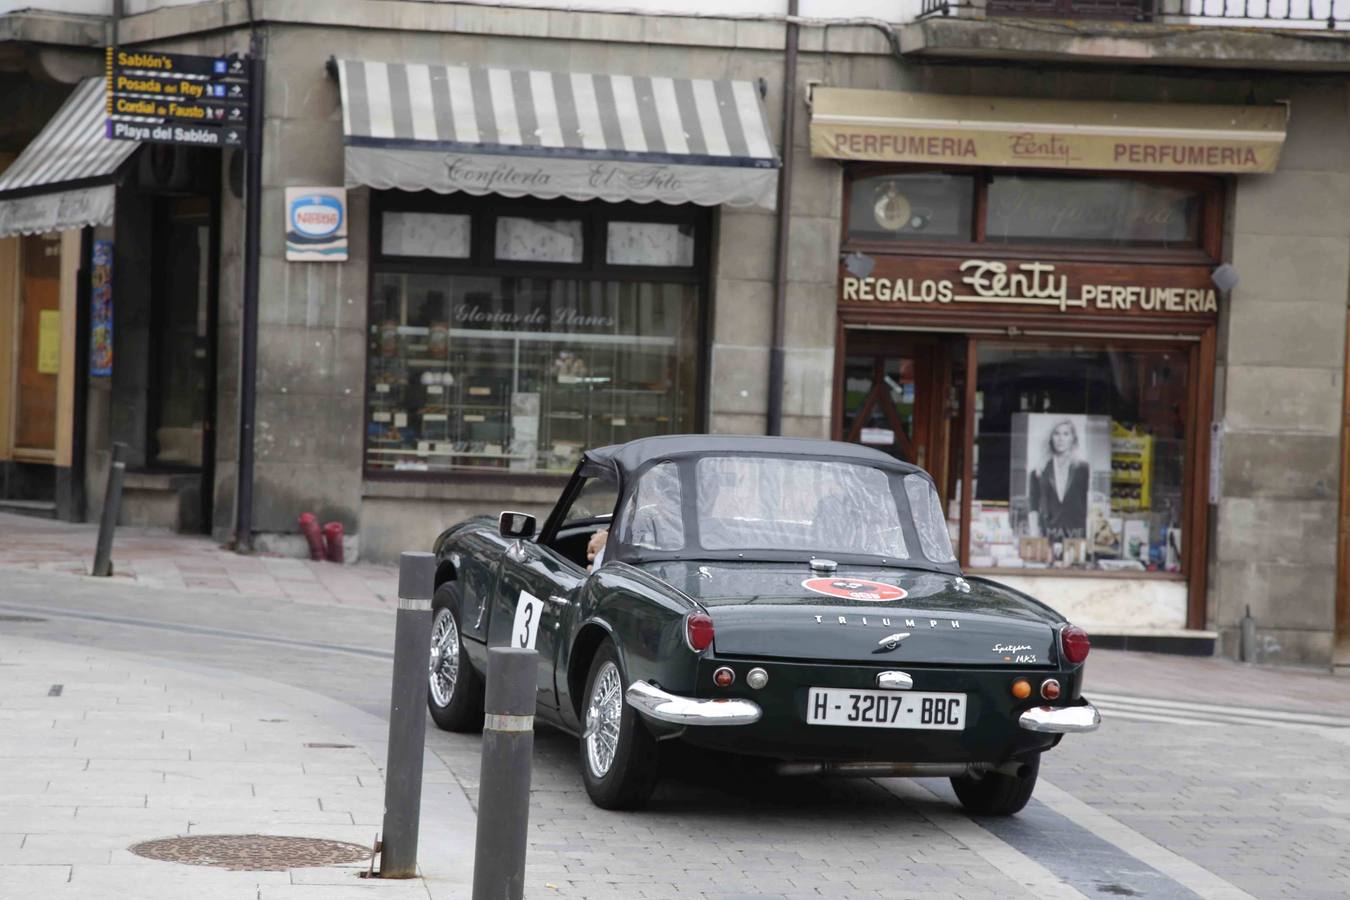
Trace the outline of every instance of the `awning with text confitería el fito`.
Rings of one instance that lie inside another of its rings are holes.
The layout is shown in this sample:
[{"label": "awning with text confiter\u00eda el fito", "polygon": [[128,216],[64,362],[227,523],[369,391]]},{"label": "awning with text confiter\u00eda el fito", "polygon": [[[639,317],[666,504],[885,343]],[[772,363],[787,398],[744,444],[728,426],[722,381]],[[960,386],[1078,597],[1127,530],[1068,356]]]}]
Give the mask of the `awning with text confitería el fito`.
[{"label": "awning with text confiter\u00eda el fito", "polygon": [[685,203],[775,208],[779,166],[759,93],[750,81],[569,73],[431,64],[340,60],[338,64],[343,111],[346,185],[376,188],[586,200]]}]

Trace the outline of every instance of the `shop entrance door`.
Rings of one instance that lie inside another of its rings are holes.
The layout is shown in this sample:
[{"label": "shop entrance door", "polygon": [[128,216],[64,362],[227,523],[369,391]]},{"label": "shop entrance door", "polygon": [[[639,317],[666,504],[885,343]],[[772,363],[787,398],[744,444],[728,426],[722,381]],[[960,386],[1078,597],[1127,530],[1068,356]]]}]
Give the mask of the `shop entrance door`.
[{"label": "shop entrance door", "polygon": [[13,425],[15,457],[29,461],[54,462],[58,406],[58,380],[61,321],[60,316],[60,287],[61,243],[59,234],[23,236],[22,245],[19,339]]},{"label": "shop entrance door", "polygon": [[151,382],[148,409],[147,467],[152,471],[200,476],[200,526],[209,531],[213,490],[214,430],[215,261],[213,257],[213,208],[209,196],[159,197],[156,202],[155,272],[152,291]]},{"label": "shop entrance door", "polygon": [[874,447],[930,471],[944,500],[953,498],[961,472],[960,455],[961,404],[963,399],[965,339],[947,335],[902,333],[890,331],[848,330],[847,334],[840,407],[842,413],[837,428],[838,439]]}]

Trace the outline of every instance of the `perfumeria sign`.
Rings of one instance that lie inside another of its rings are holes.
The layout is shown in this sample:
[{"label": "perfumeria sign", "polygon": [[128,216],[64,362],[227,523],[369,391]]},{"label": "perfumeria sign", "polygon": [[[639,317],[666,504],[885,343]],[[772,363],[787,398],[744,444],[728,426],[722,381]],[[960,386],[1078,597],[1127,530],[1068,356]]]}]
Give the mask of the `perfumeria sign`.
[{"label": "perfumeria sign", "polygon": [[[959,261],[881,257],[867,278],[845,272],[841,274],[840,305],[905,304],[1012,306],[1064,313],[1086,311],[1114,313],[1211,315],[1217,313],[1217,292],[1208,281],[1208,273],[1202,267],[1149,267],[1137,269],[1029,261],[970,259]],[[1123,281],[1122,275],[1138,274],[1138,280]]]}]

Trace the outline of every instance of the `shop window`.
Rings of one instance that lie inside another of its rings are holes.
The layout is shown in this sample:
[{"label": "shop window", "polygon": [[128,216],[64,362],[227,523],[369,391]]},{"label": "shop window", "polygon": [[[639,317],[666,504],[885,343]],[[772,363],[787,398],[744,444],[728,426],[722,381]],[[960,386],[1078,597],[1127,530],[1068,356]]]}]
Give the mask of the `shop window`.
[{"label": "shop window", "polygon": [[426,257],[448,259],[461,259],[470,257],[471,241],[471,216],[405,211],[387,211],[382,214],[382,253],[389,256]]},{"label": "shop window", "polygon": [[938,173],[903,173],[853,179],[850,188],[848,234],[849,240],[898,242],[909,241],[943,241],[966,242],[972,239],[972,219],[974,204],[975,180],[973,176]]},{"label": "shop window", "polygon": [[1182,350],[1106,346],[1076,347],[980,342],[977,357],[975,486],[969,563],[973,568],[1054,569],[1180,572],[1188,373],[1188,355]]},{"label": "shop window", "polygon": [[[617,208],[613,220],[580,204],[567,205],[576,215],[514,215],[497,202],[461,201],[462,212],[380,210],[380,256],[375,260],[369,316],[366,467],[368,474],[443,473],[563,474],[572,471],[583,449],[654,435],[699,430],[703,288],[694,266],[694,250],[677,249],[700,233],[696,221],[628,223]],[[585,246],[590,235],[604,243],[614,234],[627,237],[621,249]],[[601,262],[635,257],[640,270]],[[501,260],[533,263],[527,267],[502,267]]]},{"label": "shop window", "polygon": [[505,261],[576,264],[582,262],[584,257],[584,223],[578,219],[543,219],[507,216],[496,219],[495,250],[496,259]]},{"label": "shop window", "polygon": [[994,174],[989,181],[985,236],[988,243],[1009,244],[1101,245],[1148,248],[1193,247],[1199,243],[1199,227],[1204,204],[1204,193],[1195,189],[1153,183],[1136,179]]},{"label": "shop window", "polygon": [[692,226],[669,223],[615,221],[608,223],[606,262],[615,265],[678,267],[692,266],[694,261],[694,238]]}]

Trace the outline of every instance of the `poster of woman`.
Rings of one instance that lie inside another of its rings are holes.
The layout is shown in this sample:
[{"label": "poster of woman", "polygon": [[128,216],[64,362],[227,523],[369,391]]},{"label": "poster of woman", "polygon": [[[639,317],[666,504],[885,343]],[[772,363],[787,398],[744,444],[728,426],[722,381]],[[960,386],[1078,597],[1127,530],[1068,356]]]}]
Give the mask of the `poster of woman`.
[{"label": "poster of woman", "polygon": [[1086,538],[1094,511],[1109,504],[1110,453],[1109,417],[1078,414],[1020,413],[1012,416],[1012,445],[1010,483],[1013,495],[1011,502],[1017,531],[1024,536],[1045,538],[1052,542]]}]

